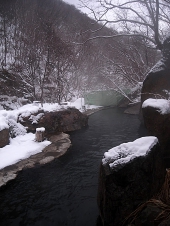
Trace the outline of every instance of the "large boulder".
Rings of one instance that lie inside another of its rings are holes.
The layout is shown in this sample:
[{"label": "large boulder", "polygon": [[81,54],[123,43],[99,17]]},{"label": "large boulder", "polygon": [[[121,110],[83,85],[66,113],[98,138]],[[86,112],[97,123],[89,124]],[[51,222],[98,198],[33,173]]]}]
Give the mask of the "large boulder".
[{"label": "large boulder", "polygon": [[158,141],[156,137],[144,137],[131,142],[120,145],[112,149],[105,153],[102,162],[100,169],[99,181],[98,194],[98,204],[103,225],[108,226],[120,226],[129,215],[133,211],[137,208],[138,205],[148,200],[156,194],[160,189],[163,183],[165,175],[165,169],[161,155],[159,150],[160,148]]},{"label": "large boulder", "polygon": [[162,99],[150,99],[152,98],[145,100],[142,106],[142,112],[145,126],[151,135],[155,136],[158,138],[162,148],[162,150],[167,148],[170,144],[170,138],[169,140],[170,134],[170,104],[168,100]]},{"label": "large boulder", "polygon": [[168,98],[169,96],[168,92],[170,92],[170,37],[168,37],[164,42],[163,44],[162,57],[160,61],[153,67],[146,77],[146,78],[143,83],[143,86],[141,92],[141,103],[143,103],[146,99],[151,98]]},{"label": "large boulder", "polygon": [[5,128],[1,130],[0,133],[0,148],[1,148],[9,144],[9,129],[7,128]]},{"label": "large boulder", "polygon": [[43,112],[42,110],[36,113],[31,115],[32,116],[25,117],[21,115],[18,117],[18,121],[24,126],[28,128],[28,132],[35,132],[36,128],[43,127],[45,128],[46,133],[66,132],[68,132],[80,129],[88,124],[88,117],[84,114],[83,114],[78,110],[74,108],[71,108],[62,110],[58,111],[48,112]]}]

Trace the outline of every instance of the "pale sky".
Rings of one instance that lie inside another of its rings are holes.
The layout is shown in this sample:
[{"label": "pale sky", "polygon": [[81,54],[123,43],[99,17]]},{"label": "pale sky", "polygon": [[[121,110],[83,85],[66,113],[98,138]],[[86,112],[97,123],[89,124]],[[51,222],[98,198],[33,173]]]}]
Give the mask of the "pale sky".
[{"label": "pale sky", "polygon": [[63,0],[68,3],[76,6],[77,7],[78,7],[79,1],[80,0]]},{"label": "pale sky", "polygon": [[78,6],[80,6],[80,4],[79,0],[62,0],[65,2],[71,4],[69,5],[73,5],[77,8],[84,13],[88,14],[89,12],[89,10]]}]

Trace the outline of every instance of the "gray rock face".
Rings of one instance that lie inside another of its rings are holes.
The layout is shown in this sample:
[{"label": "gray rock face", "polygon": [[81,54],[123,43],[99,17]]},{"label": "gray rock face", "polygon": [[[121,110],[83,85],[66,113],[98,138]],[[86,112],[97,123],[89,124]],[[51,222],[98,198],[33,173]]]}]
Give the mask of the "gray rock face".
[{"label": "gray rock face", "polygon": [[0,131],[0,148],[1,148],[9,144],[9,129],[2,129],[4,130]]},{"label": "gray rock face", "polygon": [[80,129],[88,124],[88,117],[80,112],[79,110],[73,108],[69,108],[69,109],[53,112],[39,112],[35,114],[28,117],[22,118],[19,115],[19,122],[26,127],[28,127],[28,131],[33,132],[35,132],[36,128],[43,127],[44,127],[47,134],[50,133],[63,132],[67,132],[76,130]]},{"label": "gray rock face", "polygon": [[165,175],[165,168],[159,151],[160,147],[158,143],[151,149],[147,155],[141,156],[133,159],[122,166],[117,165],[114,169],[110,170],[110,162],[105,164],[101,164],[100,169],[99,179],[98,194],[98,204],[103,225],[108,226],[121,226],[125,219],[136,209],[138,205],[148,200],[159,191],[163,183]]}]

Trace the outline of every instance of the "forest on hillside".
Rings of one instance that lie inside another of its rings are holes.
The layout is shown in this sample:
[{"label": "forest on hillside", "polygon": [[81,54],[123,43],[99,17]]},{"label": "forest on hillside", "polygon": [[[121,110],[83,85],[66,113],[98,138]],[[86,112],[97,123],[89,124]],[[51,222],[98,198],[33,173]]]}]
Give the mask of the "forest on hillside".
[{"label": "forest on hillside", "polygon": [[125,88],[134,88],[138,83],[143,81],[147,73],[157,60],[157,51],[148,44],[147,40],[139,36],[123,36],[111,39],[101,38],[93,38],[97,36],[101,37],[118,33],[117,31],[103,26],[90,18],[74,7],[60,0],[2,0],[0,3],[0,95],[14,96],[27,98],[31,101],[36,100],[43,102],[55,102],[59,103],[70,100],[75,96],[80,96],[84,93],[93,90],[114,89],[118,91]]}]

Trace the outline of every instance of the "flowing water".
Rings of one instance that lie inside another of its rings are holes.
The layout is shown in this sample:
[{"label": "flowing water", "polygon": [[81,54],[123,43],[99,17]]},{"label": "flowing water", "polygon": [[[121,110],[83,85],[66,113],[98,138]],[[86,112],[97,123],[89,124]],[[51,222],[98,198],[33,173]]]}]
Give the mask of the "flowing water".
[{"label": "flowing water", "polygon": [[89,117],[89,125],[87,128],[71,133],[72,146],[65,155],[44,166],[38,166],[35,168],[22,171],[15,180],[11,182],[5,187],[0,189],[0,226],[86,226],[95,226],[98,214],[98,210],[96,200],[97,195],[98,177],[99,168],[101,161],[104,152],[111,148],[124,142],[132,141],[137,138],[146,134],[146,131],[141,127],[137,116],[124,114],[122,109],[113,108],[97,112]]}]

